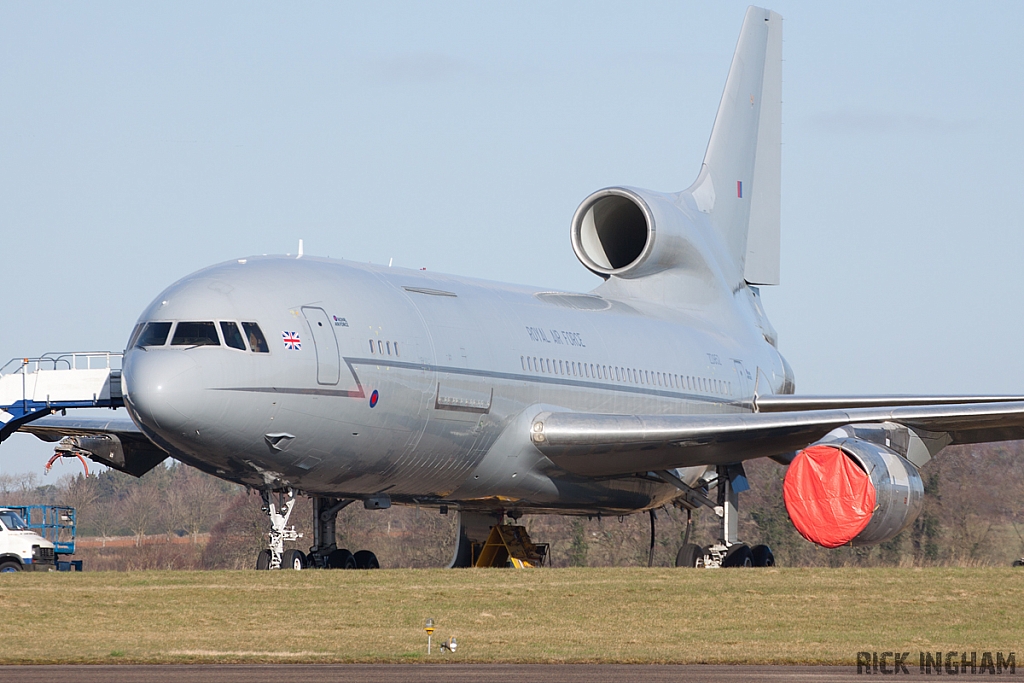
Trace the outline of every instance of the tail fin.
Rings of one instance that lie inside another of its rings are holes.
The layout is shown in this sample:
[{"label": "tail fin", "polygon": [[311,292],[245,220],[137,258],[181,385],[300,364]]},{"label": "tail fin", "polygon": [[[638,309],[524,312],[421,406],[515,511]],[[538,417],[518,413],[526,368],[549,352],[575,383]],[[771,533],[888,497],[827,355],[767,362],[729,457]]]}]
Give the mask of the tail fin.
[{"label": "tail fin", "polygon": [[741,270],[744,279],[750,284],[779,284],[781,172],[781,91],[782,17],[775,12],[751,6],[747,10],[700,174],[690,189],[699,209],[709,214],[711,223],[721,236]]}]

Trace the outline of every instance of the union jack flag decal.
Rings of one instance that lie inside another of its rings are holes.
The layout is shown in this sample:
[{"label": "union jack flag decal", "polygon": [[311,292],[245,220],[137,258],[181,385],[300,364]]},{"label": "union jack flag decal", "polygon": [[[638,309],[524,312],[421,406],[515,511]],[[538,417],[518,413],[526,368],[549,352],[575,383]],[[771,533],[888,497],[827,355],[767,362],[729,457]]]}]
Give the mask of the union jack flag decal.
[{"label": "union jack flag decal", "polygon": [[282,331],[283,341],[285,348],[289,350],[301,350],[301,340],[297,332]]}]

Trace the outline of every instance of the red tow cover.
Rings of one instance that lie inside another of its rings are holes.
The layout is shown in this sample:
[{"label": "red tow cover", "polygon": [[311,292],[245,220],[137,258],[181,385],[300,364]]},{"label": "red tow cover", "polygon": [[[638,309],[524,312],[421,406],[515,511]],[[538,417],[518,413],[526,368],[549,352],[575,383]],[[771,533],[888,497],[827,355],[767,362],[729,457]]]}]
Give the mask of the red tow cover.
[{"label": "red tow cover", "polygon": [[876,493],[869,476],[837,447],[825,445],[814,445],[800,452],[789,466],[784,483],[784,500],[789,515],[795,527],[804,538],[827,548],[835,548],[850,542],[870,521],[876,500]]}]

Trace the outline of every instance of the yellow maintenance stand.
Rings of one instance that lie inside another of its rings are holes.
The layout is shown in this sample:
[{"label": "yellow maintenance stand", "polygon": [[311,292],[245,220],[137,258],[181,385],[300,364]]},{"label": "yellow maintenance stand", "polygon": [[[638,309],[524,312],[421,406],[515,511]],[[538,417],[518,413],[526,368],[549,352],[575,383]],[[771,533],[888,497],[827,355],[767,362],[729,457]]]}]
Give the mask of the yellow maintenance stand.
[{"label": "yellow maintenance stand", "polygon": [[542,566],[546,562],[549,544],[533,544],[524,526],[506,525],[495,525],[480,549],[475,563],[475,567],[513,567],[518,568]]}]

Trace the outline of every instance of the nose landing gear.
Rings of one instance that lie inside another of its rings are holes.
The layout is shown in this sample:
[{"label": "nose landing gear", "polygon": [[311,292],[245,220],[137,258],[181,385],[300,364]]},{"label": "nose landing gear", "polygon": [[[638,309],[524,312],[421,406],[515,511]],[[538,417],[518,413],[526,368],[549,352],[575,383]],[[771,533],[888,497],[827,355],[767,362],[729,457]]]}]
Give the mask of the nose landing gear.
[{"label": "nose landing gear", "polygon": [[[257,559],[257,569],[281,569],[284,558],[284,542],[298,540],[302,535],[296,532],[294,526],[289,526],[288,522],[295,503],[295,492],[289,488],[286,492],[278,492],[276,503],[272,498],[271,493],[267,491],[260,491],[263,503],[262,510],[270,517],[271,525],[271,530],[269,534],[269,548],[261,552]],[[294,562],[294,556],[290,550],[289,558]]]},{"label": "nose landing gear", "polygon": [[343,499],[320,496],[311,496],[313,507],[313,544],[308,554],[296,549],[284,550],[284,543],[302,538],[302,534],[288,524],[295,502],[295,491],[290,489],[275,494],[262,490],[263,510],[271,519],[268,548],[259,553],[256,563],[256,570],[285,569],[301,570],[311,568],[334,569],[377,569],[380,565],[374,553],[363,549],[353,554],[347,549],[338,549],[336,541],[336,519],[339,512],[353,502],[353,499]]}]

